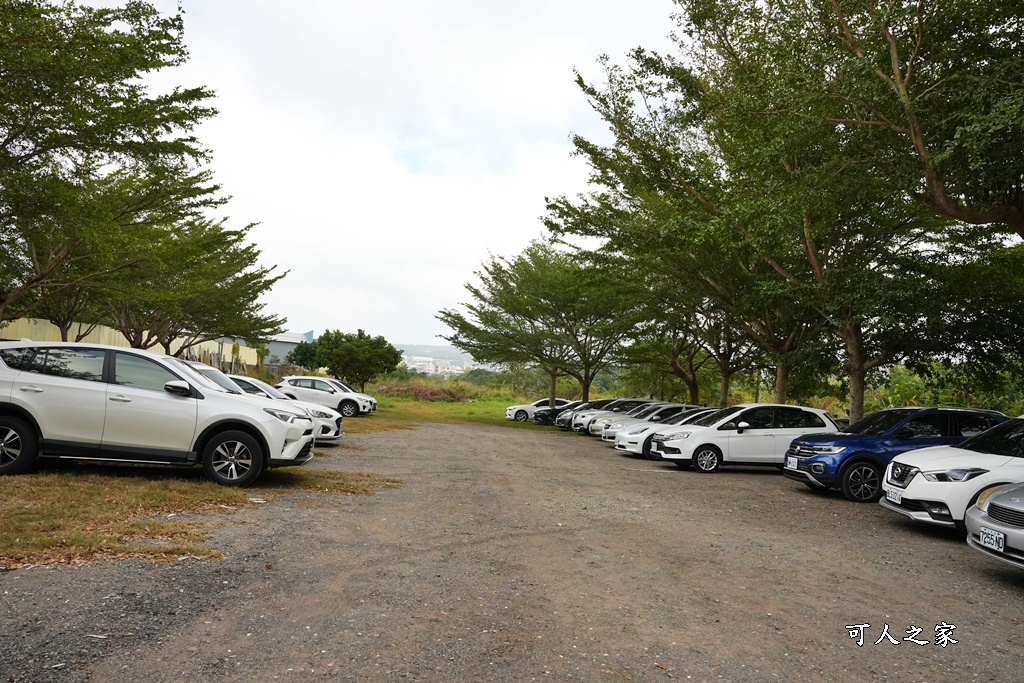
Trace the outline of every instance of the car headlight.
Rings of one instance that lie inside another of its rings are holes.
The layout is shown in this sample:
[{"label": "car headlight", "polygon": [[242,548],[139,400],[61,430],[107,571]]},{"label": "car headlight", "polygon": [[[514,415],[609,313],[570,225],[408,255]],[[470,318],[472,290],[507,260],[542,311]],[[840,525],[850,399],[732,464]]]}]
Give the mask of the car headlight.
[{"label": "car headlight", "polygon": [[611,429],[618,429],[622,428],[623,424],[621,423],[610,423],[612,424],[608,424],[608,428]]},{"label": "car headlight", "polygon": [[976,507],[980,510],[987,511],[987,501],[989,497],[1003,487],[1003,485],[997,485],[984,490],[980,493],[976,502]]},{"label": "car headlight", "polygon": [[928,472],[920,472],[926,480],[934,482],[966,482],[989,471],[981,468],[957,468],[953,469]]},{"label": "car headlight", "polygon": [[650,429],[649,427],[641,427],[641,428],[628,432],[629,435],[636,435],[644,433]]},{"label": "car headlight", "polygon": [[288,411],[275,408],[264,408],[264,411],[287,423],[294,423],[299,419],[309,419],[304,416]]},{"label": "car headlight", "polygon": [[332,416],[329,413],[315,409],[308,409],[308,413],[312,416],[316,418],[323,419],[328,419]]},{"label": "car headlight", "polygon": [[811,451],[817,454],[828,455],[837,454],[847,449],[846,446],[828,446],[806,445],[801,444],[800,447]]}]

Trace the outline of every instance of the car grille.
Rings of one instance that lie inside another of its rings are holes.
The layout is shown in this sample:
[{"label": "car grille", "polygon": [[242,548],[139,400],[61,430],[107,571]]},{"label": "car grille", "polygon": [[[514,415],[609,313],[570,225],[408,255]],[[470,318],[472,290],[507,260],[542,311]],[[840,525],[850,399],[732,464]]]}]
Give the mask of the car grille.
[{"label": "car grille", "polygon": [[908,485],[911,479],[919,472],[918,468],[898,463],[893,463],[889,470],[888,483],[904,488]]},{"label": "car grille", "polygon": [[1024,528],[1024,511],[1005,507],[996,503],[989,503],[987,514],[990,518],[1013,527]]},{"label": "car grille", "polygon": [[313,443],[310,439],[303,447],[296,456],[296,460],[301,460],[308,457],[313,447]]},{"label": "car grille", "polygon": [[926,511],[926,507],[922,501],[915,500],[911,499],[903,498],[899,504],[888,502],[891,504],[902,509],[914,512],[922,512]]},{"label": "car grille", "polygon": [[801,458],[814,457],[820,453],[815,452],[811,446],[796,444],[794,444],[795,448],[791,447],[787,455],[789,455]]}]

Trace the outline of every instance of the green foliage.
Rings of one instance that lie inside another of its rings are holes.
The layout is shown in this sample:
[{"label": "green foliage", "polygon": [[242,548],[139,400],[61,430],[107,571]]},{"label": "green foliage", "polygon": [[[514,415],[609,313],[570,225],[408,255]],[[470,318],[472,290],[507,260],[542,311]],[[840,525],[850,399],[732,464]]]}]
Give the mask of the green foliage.
[{"label": "green foliage", "polygon": [[[216,112],[205,103],[213,94],[204,88],[178,89],[152,96],[144,84],[143,75],[183,63],[187,55],[182,39],[182,11],[165,18],[146,2],[131,2],[120,8],[88,8],[69,2],[59,4],[14,0],[0,4],[0,198],[0,240],[5,246],[0,258],[0,320],[25,316],[47,299],[69,287],[133,265],[149,244],[153,213],[165,213],[166,200],[161,197],[163,181],[196,176],[193,165],[206,157],[190,131]],[[214,205],[204,180],[191,185],[207,189],[191,197],[179,194],[172,199],[180,213]],[[125,193],[123,177],[149,178],[149,192]]]},{"label": "green foliage", "polygon": [[315,345],[317,366],[326,367],[332,375],[358,385],[361,392],[368,381],[395,370],[402,363],[402,351],[394,347],[381,336],[372,337],[360,329],[356,334],[348,334],[335,330],[327,330],[317,338]]},{"label": "green foliage", "polygon": [[288,364],[298,366],[310,370],[314,370],[320,367],[318,362],[316,341],[311,342],[301,341],[285,357],[284,362]]}]

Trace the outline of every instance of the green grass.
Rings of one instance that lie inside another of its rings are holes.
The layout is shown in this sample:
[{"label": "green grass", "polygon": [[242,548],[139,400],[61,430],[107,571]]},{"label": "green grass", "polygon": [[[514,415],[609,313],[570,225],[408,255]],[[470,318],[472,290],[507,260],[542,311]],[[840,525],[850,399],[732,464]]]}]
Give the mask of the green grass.
[{"label": "green grass", "polygon": [[355,434],[371,433],[393,429],[412,429],[421,424],[429,422],[468,424],[480,424],[518,428],[533,428],[533,423],[518,423],[505,419],[505,410],[509,403],[505,400],[475,400],[459,402],[432,402],[386,396],[378,398],[378,413],[363,417],[346,419],[344,423],[344,432]]},{"label": "green grass", "polygon": [[201,469],[177,470],[158,468],[104,467],[83,467],[65,464],[58,468],[0,478],[0,566],[79,563],[112,558],[141,557],[170,560],[186,555],[218,557],[220,553],[205,546],[210,522],[188,518],[201,513],[230,513],[255,504],[250,498],[270,500],[293,491],[312,491],[331,494],[369,494],[380,488],[395,488],[400,482],[362,473],[325,472],[306,468],[285,468],[267,471],[253,488],[245,489],[219,486],[204,479]]}]

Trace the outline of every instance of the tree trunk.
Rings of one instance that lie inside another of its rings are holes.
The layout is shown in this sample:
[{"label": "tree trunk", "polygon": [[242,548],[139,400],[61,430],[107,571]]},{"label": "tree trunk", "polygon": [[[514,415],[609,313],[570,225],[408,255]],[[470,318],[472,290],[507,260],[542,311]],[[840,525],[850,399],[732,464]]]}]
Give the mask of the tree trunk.
[{"label": "tree trunk", "polygon": [[732,373],[721,372],[719,407],[726,407],[728,403],[729,393]]},{"label": "tree trunk", "polygon": [[775,395],[775,402],[781,404],[785,403],[787,398],[788,384],[790,369],[787,362],[784,360],[777,365]]},{"label": "tree trunk", "polygon": [[548,371],[550,381],[549,388],[549,407],[554,408],[555,406],[555,401],[557,390],[557,381],[558,373],[556,369],[555,371]]}]

